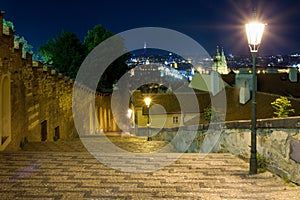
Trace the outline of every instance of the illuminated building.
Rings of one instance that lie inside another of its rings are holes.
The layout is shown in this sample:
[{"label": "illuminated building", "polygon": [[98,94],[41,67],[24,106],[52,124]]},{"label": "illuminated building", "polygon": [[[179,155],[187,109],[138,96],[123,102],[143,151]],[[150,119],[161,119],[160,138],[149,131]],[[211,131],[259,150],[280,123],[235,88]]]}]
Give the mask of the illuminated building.
[{"label": "illuminated building", "polygon": [[228,74],[228,70],[226,58],[224,52],[223,48],[220,56],[219,49],[219,47],[217,47],[216,54],[213,60],[212,70],[216,71],[221,74]]}]

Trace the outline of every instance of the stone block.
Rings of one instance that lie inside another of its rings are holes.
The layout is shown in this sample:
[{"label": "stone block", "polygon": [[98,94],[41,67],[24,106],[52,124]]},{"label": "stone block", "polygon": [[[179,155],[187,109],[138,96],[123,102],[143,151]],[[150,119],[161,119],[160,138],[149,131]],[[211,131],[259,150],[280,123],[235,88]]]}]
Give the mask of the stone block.
[{"label": "stone block", "polygon": [[51,70],[51,75],[56,75],[56,70],[51,69],[53,70]]},{"label": "stone block", "polygon": [[243,86],[240,88],[239,99],[239,103],[244,104],[246,104],[250,99],[250,91],[249,87],[245,86]]},{"label": "stone block", "polygon": [[290,143],[290,159],[294,160],[295,162],[300,163],[300,141],[299,141],[292,139]]},{"label": "stone block", "polygon": [[294,83],[298,81],[298,70],[295,68],[290,68],[289,74],[289,78],[290,82],[293,82]]},{"label": "stone block", "polygon": [[7,35],[11,34],[10,33],[9,27],[5,26],[3,26],[3,34]]},{"label": "stone block", "polygon": [[42,65],[42,63],[38,61],[32,61],[32,67],[41,67]]}]

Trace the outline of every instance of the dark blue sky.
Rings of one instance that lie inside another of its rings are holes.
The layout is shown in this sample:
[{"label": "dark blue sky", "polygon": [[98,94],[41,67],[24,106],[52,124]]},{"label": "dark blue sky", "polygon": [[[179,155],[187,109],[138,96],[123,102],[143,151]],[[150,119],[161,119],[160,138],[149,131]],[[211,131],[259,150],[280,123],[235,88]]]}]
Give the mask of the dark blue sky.
[{"label": "dark blue sky", "polygon": [[112,32],[117,33],[130,29],[149,26],[169,28],[179,31],[191,37],[200,43],[210,54],[214,54],[217,45],[224,47],[225,53],[242,54],[248,54],[247,42],[244,30],[244,25],[251,16],[252,9],[257,7],[257,13],[264,22],[268,24],[263,39],[260,51],[261,54],[287,54],[296,52],[300,52],[300,0],[205,0],[165,1],[161,0],[117,1],[108,0],[104,1],[94,0],[77,1],[49,0],[40,1],[34,0],[8,0],[0,2],[0,10],[5,11],[5,18],[14,22],[17,34],[24,36],[30,44],[36,48],[55,36],[61,34],[62,29],[76,33],[82,41],[89,29],[92,29],[96,24],[101,24]]}]

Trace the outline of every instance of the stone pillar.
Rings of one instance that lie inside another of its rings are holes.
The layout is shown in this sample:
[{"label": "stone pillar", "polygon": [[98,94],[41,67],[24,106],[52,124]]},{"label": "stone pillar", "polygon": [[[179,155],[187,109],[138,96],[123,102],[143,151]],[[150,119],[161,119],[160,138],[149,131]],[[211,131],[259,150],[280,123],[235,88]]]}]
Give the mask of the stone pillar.
[{"label": "stone pillar", "polygon": [[112,123],[111,116],[111,109],[108,109],[108,118],[107,116],[108,122],[108,131],[112,131],[112,125],[111,121]]},{"label": "stone pillar", "polygon": [[219,93],[220,89],[219,88],[219,77],[218,72],[214,71],[212,71],[210,76],[211,86],[211,91],[210,91],[212,94],[214,96]]},{"label": "stone pillar", "polygon": [[114,119],[112,120],[113,126],[112,131],[117,132],[118,131],[118,127],[116,121]]},{"label": "stone pillar", "polygon": [[9,75],[5,75],[1,77],[0,82],[0,138],[1,136],[0,143],[0,151],[4,150],[11,140],[11,100],[10,79]]},{"label": "stone pillar", "polygon": [[298,70],[295,68],[290,68],[289,73],[289,78],[290,82],[294,82],[294,83],[298,81]]},{"label": "stone pillar", "polygon": [[104,114],[103,118],[104,122],[103,131],[106,132],[107,132],[107,108],[104,108],[104,113],[102,114]]},{"label": "stone pillar", "polygon": [[92,105],[93,104],[90,104],[89,113],[89,121],[90,127],[89,134],[94,134],[94,114],[93,110],[94,112]]},{"label": "stone pillar", "polygon": [[246,104],[250,99],[250,90],[245,81],[244,87],[243,85],[240,89],[239,96],[239,103],[244,104]]},{"label": "stone pillar", "polygon": [[104,125],[103,120],[103,108],[101,107],[99,107],[99,122],[100,130],[103,130],[104,132],[104,126],[103,123]]}]

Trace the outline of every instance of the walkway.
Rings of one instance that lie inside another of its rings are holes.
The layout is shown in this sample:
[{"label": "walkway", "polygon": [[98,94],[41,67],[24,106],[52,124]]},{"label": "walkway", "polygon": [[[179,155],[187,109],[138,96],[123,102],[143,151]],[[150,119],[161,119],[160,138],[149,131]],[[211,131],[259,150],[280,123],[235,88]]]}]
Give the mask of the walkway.
[{"label": "walkway", "polygon": [[[159,199],[163,198],[170,199],[299,199],[300,193],[300,187],[286,182],[268,172],[252,176],[248,176],[248,164],[230,154],[210,154],[203,158],[196,154],[184,154],[174,163],[162,169],[149,173],[141,173],[139,174],[123,172],[108,168],[102,164],[86,151],[79,140],[68,142],[60,142],[30,143],[26,145],[24,151],[14,152],[0,152],[0,198],[3,199],[78,199]],[[126,146],[126,144],[135,141],[139,146],[150,144],[143,139],[128,138],[119,140],[119,146]],[[150,141],[153,150],[163,144]],[[167,155],[177,154],[173,152]],[[116,144],[118,139],[114,138]],[[130,147],[134,148],[133,143]]]}]

